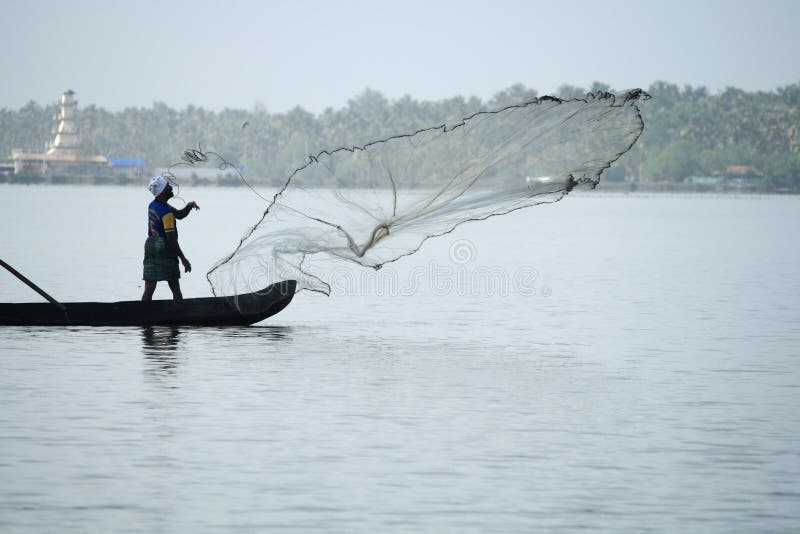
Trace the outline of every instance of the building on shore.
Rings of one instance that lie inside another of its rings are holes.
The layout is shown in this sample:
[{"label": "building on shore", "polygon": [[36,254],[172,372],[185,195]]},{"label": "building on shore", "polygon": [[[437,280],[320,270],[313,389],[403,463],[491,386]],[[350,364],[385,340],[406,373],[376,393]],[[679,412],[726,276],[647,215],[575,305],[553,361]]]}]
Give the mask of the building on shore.
[{"label": "building on shore", "polygon": [[736,165],[734,166],[728,166],[725,170],[716,172],[709,176],[692,176],[688,178],[689,183],[702,186],[723,187],[748,188],[755,188],[762,184],[764,177],[764,173],[756,167],[745,165]]},{"label": "building on shore", "polygon": [[108,157],[108,169],[110,173],[114,175],[125,175],[131,177],[138,177],[146,174],[149,168],[149,164],[146,159],[137,157],[126,157],[122,158],[112,157]]},{"label": "building on shore", "polygon": [[14,175],[29,172],[43,175],[60,173],[95,174],[108,167],[108,161],[105,156],[88,154],[83,148],[76,121],[76,110],[77,102],[74,98],[74,91],[68,90],[62,93],[59,103],[62,111],[53,118],[59,123],[53,131],[54,137],[50,143],[47,151],[43,153],[32,153],[17,149],[12,149],[12,159],[14,167]]}]

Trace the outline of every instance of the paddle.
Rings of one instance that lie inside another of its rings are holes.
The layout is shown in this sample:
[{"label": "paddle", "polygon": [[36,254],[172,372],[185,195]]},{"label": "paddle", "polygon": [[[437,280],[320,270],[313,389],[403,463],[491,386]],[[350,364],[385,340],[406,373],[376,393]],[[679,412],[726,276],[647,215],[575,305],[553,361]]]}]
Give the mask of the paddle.
[{"label": "paddle", "polygon": [[0,260],[0,264],[19,279],[65,313],[66,313],[66,307],[32,282],[1,259]]}]

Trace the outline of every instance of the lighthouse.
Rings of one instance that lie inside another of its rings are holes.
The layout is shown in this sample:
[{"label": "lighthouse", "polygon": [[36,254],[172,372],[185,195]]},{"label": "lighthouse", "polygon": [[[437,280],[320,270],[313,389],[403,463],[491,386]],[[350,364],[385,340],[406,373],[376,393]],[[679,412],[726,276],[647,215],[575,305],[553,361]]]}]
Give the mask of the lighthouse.
[{"label": "lighthouse", "polygon": [[79,156],[80,146],[80,140],[75,117],[77,102],[74,98],[75,92],[70,89],[61,94],[60,102],[61,112],[55,115],[54,119],[58,121],[58,126],[53,131],[55,137],[46,153],[51,157],[60,158],[74,158]]},{"label": "lighthouse", "polygon": [[75,92],[70,89],[62,93],[58,102],[61,111],[54,116],[57,125],[53,130],[53,138],[49,141],[47,150],[43,153],[32,153],[17,149],[12,149],[12,156],[15,174],[27,171],[43,175],[58,173],[65,173],[71,175],[95,174],[109,165],[106,156],[87,154],[82,147],[76,119],[77,109],[77,102],[74,97]]}]

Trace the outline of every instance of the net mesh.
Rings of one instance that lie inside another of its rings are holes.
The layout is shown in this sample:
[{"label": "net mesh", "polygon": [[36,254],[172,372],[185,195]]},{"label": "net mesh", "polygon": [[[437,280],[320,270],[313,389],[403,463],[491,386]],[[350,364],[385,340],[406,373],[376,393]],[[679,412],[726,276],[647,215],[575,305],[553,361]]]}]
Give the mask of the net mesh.
[{"label": "net mesh", "polygon": [[[310,156],[307,163],[293,171],[276,194],[267,198],[264,212],[231,253],[217,262],[206,274],[215,295],[231,295],[260,290],[272,283],[287,279],[298,280],[298,289],[330,294],[330,287],[325,278],[324,262],[347,261],[375,269],[418,251],[427,239],[446,234],[465,222],[485,219],[539,204],[558,201],[575,188],[597,186],[602,172],[632,147],[643,131],[644,123],[637,103],[650,96],[639,89],[620,94],[601,93],[567,101],[549,96],[491,111],[481,111],[453,124],[444,124],[355,146],[344,147]],[[303,183],[324,185],[307,189]]]}]

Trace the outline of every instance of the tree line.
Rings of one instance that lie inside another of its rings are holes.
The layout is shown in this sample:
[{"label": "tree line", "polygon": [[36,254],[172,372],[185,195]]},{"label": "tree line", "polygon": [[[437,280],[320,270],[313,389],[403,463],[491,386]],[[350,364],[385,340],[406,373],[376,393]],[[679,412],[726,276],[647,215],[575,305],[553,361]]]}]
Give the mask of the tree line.
[{"label": "tree line", "polygon": [[[343,109],[328,108],[316,116],[299,106],[285,113],[271,113],[261,104],[250,110],[228,109],[216,112],[190,105],[180,111],[158,102],[147,108],[128,108],[114,113],[93,105],[78,108],[77,122],[86,151],[111,157],[137,157],[146,159],[154,167],[164,167],[178,161],[185,150],[200,146],[216,152],[246,171],[247,177],[260,178],[268,183],[281,184],[292,170],[307,161],[307,155],[326,149],[359,144],[443,123],[450,123],[475,112],[527,101],[539,96],[537,91],[518,83],[495,94],[489,101],[459,96],[437,101],[419,101],[407,96],[391,101],[379,92],[368,89],[351,99]],[[769,92],[748,92],[732,87],[713,95],[705,87],[680,86],[658,81],[645,90],[654,98],[640,104],[646,128],[638,143],[602,176],[605,181],[680,182],[692,177],[719,174],[730,166],[749,166],[761,170],[763,187],[800,191],[800,82]],[[18,110],[0,109],[0,160],[10,159],[12,147],[36,152],[45,150],[47,141],[52,138],[53,116],[60,110],[56,104],[42,106],[32,101]],[[565,99],[585,96],[587,92],[613,91],[608,85],[596,81],[590,88],[562,85],[554,95]]]}]

